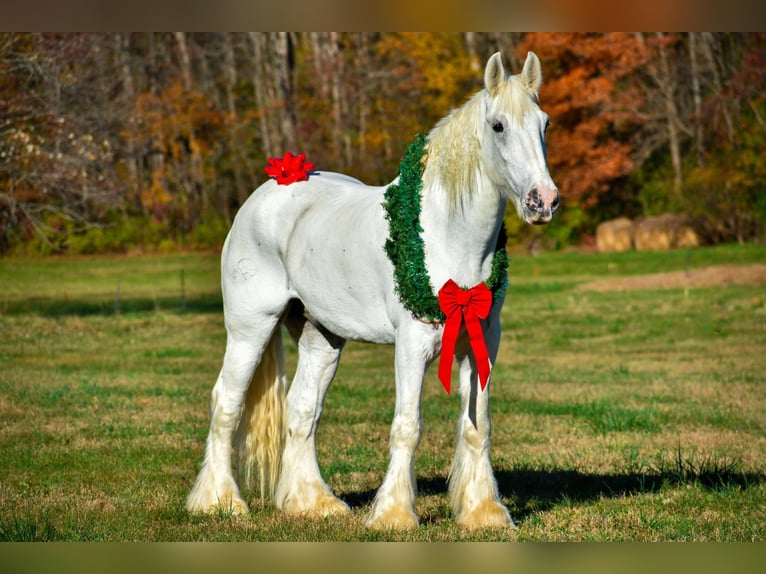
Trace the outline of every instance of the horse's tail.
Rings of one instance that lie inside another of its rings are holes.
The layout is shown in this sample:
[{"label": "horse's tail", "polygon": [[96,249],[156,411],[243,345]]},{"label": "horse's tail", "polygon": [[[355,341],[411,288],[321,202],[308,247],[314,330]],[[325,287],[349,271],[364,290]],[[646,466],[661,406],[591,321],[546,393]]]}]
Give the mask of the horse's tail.
[{"label": "horse's tail", "polygon": [[281,326],[277,326],[268,344],[264,350],[247,392],[244,408],[236,434],[240,479],[248,488],[252,487],[254,469],[257,465],[261,499],[262,505],[266,494],[273,500],[280,471],[281,458],[284,444],[284,423],[285,397],[287,388]]}]

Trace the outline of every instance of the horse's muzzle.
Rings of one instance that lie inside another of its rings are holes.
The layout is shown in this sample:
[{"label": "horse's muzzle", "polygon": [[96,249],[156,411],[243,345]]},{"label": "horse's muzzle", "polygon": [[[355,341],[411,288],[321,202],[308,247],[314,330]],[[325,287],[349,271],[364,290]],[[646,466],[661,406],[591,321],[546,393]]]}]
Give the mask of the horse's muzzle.
[{"label": "horse's muzzle", "polygon": [[554,187],[544,186],[535,186],[528,191],[523,199],[522,204],[524,215],[527,222],[534,225],[542,225],[550,222],[560,202],[558,190]]}]

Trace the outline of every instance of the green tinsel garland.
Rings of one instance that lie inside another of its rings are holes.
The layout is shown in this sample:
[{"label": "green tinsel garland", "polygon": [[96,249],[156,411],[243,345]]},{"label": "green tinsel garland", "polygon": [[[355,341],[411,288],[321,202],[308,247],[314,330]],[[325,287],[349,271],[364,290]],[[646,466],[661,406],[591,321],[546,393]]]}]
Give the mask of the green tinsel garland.
[{"label": "green tinsel garland", "polygon": [[[422,173],[424,168],[423,157],[426,140],[425,134],[418,134],[415,139],[408,147],[399,168],[399,184],[389,186],[384,195],[385,200],[382,205],[389,223],[389,237],[385,244],[385,250],[394,267],[395,288],[404,306],[418,318],[437,322],[444,321],[445,317],[439,306],[438,297],[434,294],[425,264],[425,254],[419,217],[421,208]],[[505,249],[507,237],[504,224],[500,232],[493,258],[490,276],[485,283],[492,292],[496,302],[504,295],[507,284],[508,257]]]}]

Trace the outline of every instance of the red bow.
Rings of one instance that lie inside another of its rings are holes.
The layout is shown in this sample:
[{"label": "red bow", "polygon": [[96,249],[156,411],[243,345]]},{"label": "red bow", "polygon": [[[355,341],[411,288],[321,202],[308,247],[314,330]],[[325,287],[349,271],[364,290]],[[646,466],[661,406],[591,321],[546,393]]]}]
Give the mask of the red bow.
[{"label": "red bow", "polygon": [[491,309],[493,297],[492,293],[485,283],[481,283],[470,289],[462,289],[450,278],[438,292],[439,306],[446,316],[446,322],[442,337],[442,348],[439,366],[439,378],[448,394],[450,393],[451,372],[457,338],[464,317],[470,344],[477,365],[481,389],[484,390],[490,375],[490,364],[482,327],[479,319],[486,319]]},{"label": "red bow", "polygon": [[268,158],[268,164],[264,169],[267,175],[276,178],[277,183],[286,185],[295,182],[307,180],[309,173],[314,166],[312,162],[305,162],[306,154],[293,155],[288,150],[282,158]]}]

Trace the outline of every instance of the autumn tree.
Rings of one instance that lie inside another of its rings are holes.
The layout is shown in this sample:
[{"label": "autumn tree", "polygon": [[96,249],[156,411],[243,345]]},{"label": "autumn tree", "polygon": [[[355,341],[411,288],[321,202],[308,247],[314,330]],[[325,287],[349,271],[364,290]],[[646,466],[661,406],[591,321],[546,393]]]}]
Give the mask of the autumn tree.
[{"label": "autumn tree", "polygon": [[2,73],[3,129],[0,144],[3,169],[0,178],[2,201],[0,220],[0,244],[7,244],[13,234],[20,239],[38,238],[51,251],[60,250],[68,234],[79,229],[99,225],[99,221],[122,191],[115,174],[115,137],[117,116],[109,101],[115,79],[114,70],[107,51],[102,49],[102,37],[88,34],[3,34],[0,38],[0,49],[4,55]]},{"label": "autumn tree", "polygon": [[691,164],[683,188],[682,206],[688,212],[706,218],[715,239],[726,241],[733,240],[743,242],[757,234],[766,221],[766,94],[766,33],[720,35],[704,33],[701,40],[707,78],[703,76],[701,113],[697,117],[704,160]]},{"label": "autumn tree", "polygon": [[764,149],[766,133],[763,120],[765,75],[763,71],[765,34],[719,33],[649,34],[637,35],[648,58],[647,65],[636,77],[647,100],[642,114],[645,119],[636,133],[638,166],[632,177],[640,184],[636,194],[645,213],[672,211],[683,212],[697,217],[704,232],[710,240],[743,240],[754,235],[766,219],[763,201]]},{"label": "autumn tree", "polygon": [[642,95],[631,81],[631,76],[647,61],[633,35],[620,33],[602,34],[573,33],[569,34],[540,33],[526,35],[518,47],[519,52],[534,51],[541,57],[545,77],[540,95],[542,106],[551,117],[551,127],[548,131],[548,151],[549,169],[561,192],[564,207],[562,216],[571,218],[571,224],[578,224],[584,210],[592,209],[609,193],[613,192],[618,181],[629,173],[633,166],[633,146],[632,135],[640,117],[636,112],[642,104]]}]

